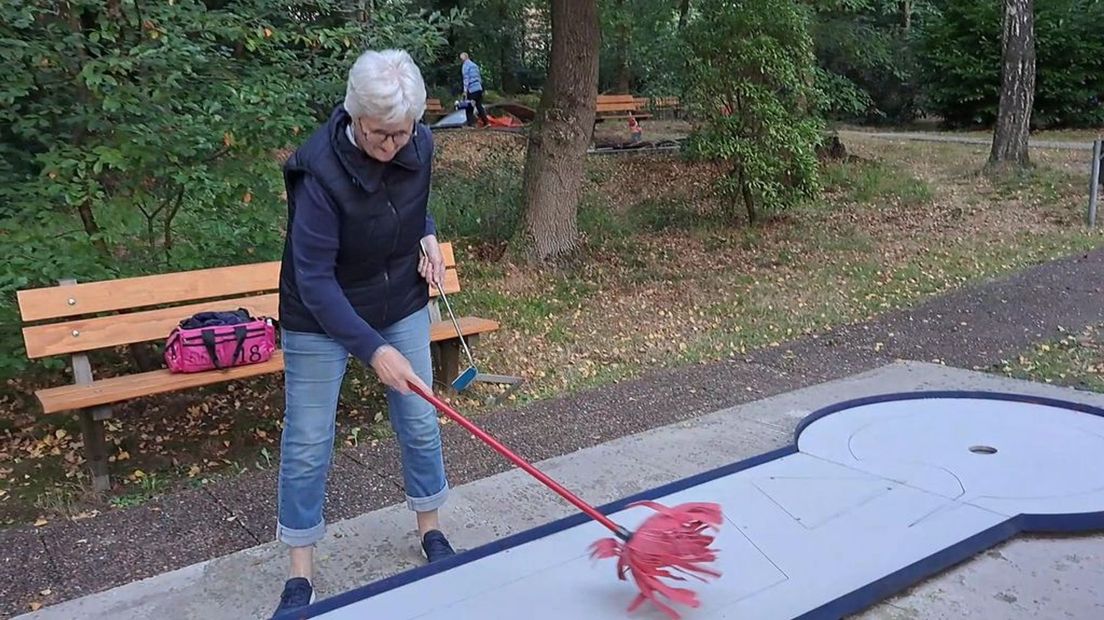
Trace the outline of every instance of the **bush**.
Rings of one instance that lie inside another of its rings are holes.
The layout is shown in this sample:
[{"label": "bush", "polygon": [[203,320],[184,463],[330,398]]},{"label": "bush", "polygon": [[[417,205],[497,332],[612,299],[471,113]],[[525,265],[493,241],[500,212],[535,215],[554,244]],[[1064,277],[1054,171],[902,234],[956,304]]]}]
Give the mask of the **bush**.
[{"label": "bush", "polygon": [[[950,127],[988,126],[995,122],[998,109],[1001,74],[1001,4],[982,0],[944,2],[938,13],[925,22],[920,32],[918,59],[926,87],[924,95],[926,109],[942,117]],[[1104,21],[1104,3],[1097,0],[1037,0],[1035,4],[1036,68],[1037,82],[1032,121],[1035,127],[1060,127],[1093,126],[1104,122],[1104,110],[1099,99],[1104,92],[1104,38],[1099,27]]]},{"label": "bush", "polygon": [[837,118],[867,122],[899,123],[914,120],[917,111],[913,70],[915,61],[912,57],[907,31],[902,27],[898,3],[858,2],[818,4],[812,32],[819,64],[818,89],[825,94],[825,112]]},{"label": "bush", "polygon": [[510,240],[520,221],[522,204],[522,174],[520,163],[505,155],[492,152],[473,175],[438,170],[435,174],[430,200],[430,209],[443,238],[496,246],[503,245]]},{"label": "bush", "polygon": [[685,35],[688,55],[686,103],[701,123],[688,140],[688,152],[694,157],[723,162],[727,172],[718,183],[718,191],[734,206],[742,202],[750,222],[755,222],[760,208],[773,211],[784,209],[817,190],[817,165],[815,148],[820,139],[821,122],[810,112],[817,104],[814,86],[815,60],[809,30],[810,16],[807,8],[790,0],[767,0],[752,4],[722,0],[704,0],[698,8],[701,16],[687,25]]}]

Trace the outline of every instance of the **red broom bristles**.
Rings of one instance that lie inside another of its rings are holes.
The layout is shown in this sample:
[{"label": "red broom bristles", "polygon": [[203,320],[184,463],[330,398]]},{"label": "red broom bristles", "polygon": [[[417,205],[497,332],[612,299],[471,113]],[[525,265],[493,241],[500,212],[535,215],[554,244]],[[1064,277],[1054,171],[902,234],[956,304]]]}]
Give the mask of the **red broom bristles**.
[{"label": "red broom bristles", "polygon": [[724,519],[720,506],[712,503],[689,503],[669,508],[654,502],[646,501],[632,504],[648,507],[655,511],[625,543],[614,538],[602,539],[592,545],[591,558],[618,557],[617,570],[620,580],[626,580],[630,575],[640,592],[627,609],[631,613],[648,600],[674,620],[681,618],[674,608],[660,600],[661,596],[672,602],[696,608],[701,604],[693,590],[668,586],[662,582],[663,578],[685,582],[684,574],[705,581],[705,577],[719,577],[720,573],[703,565],[716,560],[716,551],[710,547],[715,538],[709,531],[718,529]]},{"label": "red broom bristles", "polygon": [[619,557],[617,568],[621,581],[631,575],[640,592],[629,608],[630,613],[649,600],[675,620],[680,617],[675,610],[658,599],[659,594],[674,602],[697,608],[700,604],[695,594],[687,589],[670,587],[660,582],[661,577],[682,581],[686,580],[671,570],[703,580],[703,576],[719,577],[721,573],[705,568],[702,564],[715,561],[716,553],[710,546],[715,538],[707,532],[718,529],[723,520],[720,506],[712,503],[687,503],[671,508],[649,501],[633,503],[651,508],[657,512],[645,521],[634,535],[513,452],[487,433],[452,409],[444,402],[412,383],[407,383],[411,389],[506,458],[513,462],[625,541],[606,539],[593,543],[591,557],[596,558]]}]

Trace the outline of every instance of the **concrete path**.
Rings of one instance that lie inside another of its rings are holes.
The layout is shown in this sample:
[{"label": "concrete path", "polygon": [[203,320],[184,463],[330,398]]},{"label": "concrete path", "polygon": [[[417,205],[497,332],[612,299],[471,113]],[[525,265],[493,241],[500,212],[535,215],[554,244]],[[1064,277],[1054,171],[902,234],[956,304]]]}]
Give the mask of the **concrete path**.
[{"label": "concrete path", "polygon": [[[811,411],[831,403],[872,394],[927,389],[974,389],[1012,391],[1053,397],[1104,406],[1104,395],[1012,380],[928,363],[902,362],[623,437],[541,462],[540,467],[588,500],[600,504],[714,467],[759,454],[789,443],[797,422]],[[1015,620],[1022,618],[1104,618],[1104,533],[1094,536],[1014,540],[969,561],[863,613],[860,620],[979,617]],[[284,577],[285,561],[278,544],[269,543],[23,615],[19,620],[106,619],[118,620],[160,618],[208,620],[266,618],[274,607]],[[333,524],[319,548],[317,584],[323,598],[419,565],[411,515],[398,504]],[[443,520],[457,547],[470,548],[572,513],[572,507],[519,470],[510,470],[457,487]]]},{"label": "concrete path", "polygon": [[[845,135],[862,136],[889,139],[942,142],[991,146],[993,139],[958,135],[950,133],[920,132],[888,132],[840,130],[839,135]],[[1091,141],[1038,140],[1029,138],[1029,148],[1042,148],[1092,151],[1093,145]]]}]

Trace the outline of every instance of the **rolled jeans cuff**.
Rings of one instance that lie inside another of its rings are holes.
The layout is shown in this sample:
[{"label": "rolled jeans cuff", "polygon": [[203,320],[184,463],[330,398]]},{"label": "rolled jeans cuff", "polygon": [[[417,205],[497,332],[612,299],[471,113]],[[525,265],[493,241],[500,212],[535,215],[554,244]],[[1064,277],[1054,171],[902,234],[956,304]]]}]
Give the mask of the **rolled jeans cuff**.
[{"label": "rolled jeans cuff", "polygon": [[322,539],[325,531],[325,522],[321,521],[317,525],[304,529],[295,529],[287,527],[279,523],[277,525],[277,539],[290,547],[303,547],[312,546]]},{"label": "rolled jeans cuff", "polygon": [[418,512],[427,512],[439,509],[446,502],[449,492],[449,485],[446,483],[442,490],[430,496],[417,498],[407,495],[407,505],[410,510]]}]

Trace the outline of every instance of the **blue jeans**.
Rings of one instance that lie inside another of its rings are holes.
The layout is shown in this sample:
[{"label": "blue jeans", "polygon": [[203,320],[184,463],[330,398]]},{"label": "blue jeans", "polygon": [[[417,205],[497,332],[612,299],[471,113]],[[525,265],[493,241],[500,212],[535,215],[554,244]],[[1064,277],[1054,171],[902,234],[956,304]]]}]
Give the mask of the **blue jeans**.
[{"label": "blue jeans", "polygon": [[[326,484],[333,456],[336,410],[349,355],[345,348],[325,334],[285,331],[281,334],[285,362],[285,415],[279,468],[277,538],[289,546],[309,546],[321,539],[324,532],[323,504]],[[434,407],[416,394],[402,395],[389,388],[387,394],[390,421],[400,444],[404,483],[408,508],[420,512],[434,511],[444,503],[449,489],[444,467],[439,424]],[[384,339],[406,357],[419,377],[428,385],[433,385],[429,337],[430,319],[427,307],[380,331]]]}]

